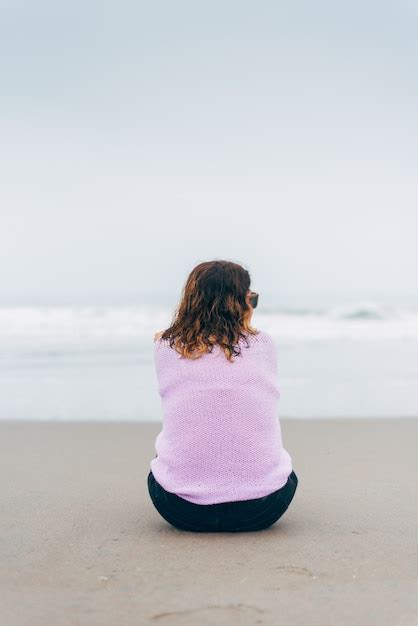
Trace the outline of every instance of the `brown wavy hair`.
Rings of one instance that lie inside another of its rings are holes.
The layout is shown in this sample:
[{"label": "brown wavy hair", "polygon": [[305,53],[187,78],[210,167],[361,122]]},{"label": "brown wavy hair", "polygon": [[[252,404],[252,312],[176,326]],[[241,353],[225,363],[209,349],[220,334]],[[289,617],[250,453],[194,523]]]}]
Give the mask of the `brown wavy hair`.
[{"label": "brown wavy hair", "polygon": [[258,330],[249,325],[251,307],[246,300],[251,281],[249,272],[239,264],[223,260],[200,262],[190,273],[183,288],[180,301],[175,311],[170,327],[155,334],[154,340],[168,340],[170,345],[185,358],[197,359],[207,352],[212,352],[214,345],[218,344],[229,361],[233,362],[233,357],[241,354],[240,340],[244,339],[248,348],[248,336],[258,334]]}]

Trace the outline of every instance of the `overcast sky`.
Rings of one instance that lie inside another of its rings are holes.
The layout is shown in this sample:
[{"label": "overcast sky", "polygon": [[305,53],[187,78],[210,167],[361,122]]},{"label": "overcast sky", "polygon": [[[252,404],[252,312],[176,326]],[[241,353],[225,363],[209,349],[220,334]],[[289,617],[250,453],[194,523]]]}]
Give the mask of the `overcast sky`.
[{"label": "overcast sky", "polygon": [[300,300],[357,294],[397,297],[415,296],[418,222],[418,1],[285,2],[232,0],[192,1],[49,2],[0,0],[0,155],[1,179],[0,198],[1,302],[60,301],[149,292],[179,291],[190,269],[201,260],[224,258],[243,263],[251,272],[254,289],[279,296],[293,295]]}]

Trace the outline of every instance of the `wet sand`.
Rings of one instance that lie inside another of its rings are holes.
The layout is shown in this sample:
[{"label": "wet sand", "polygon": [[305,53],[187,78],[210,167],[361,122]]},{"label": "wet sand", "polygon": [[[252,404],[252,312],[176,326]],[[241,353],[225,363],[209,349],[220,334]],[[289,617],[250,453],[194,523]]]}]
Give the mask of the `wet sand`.
[{"label": "wet sand", "polygon": [[282,519],[268,529],[250,534],[194,533],[175,529],[160,517],[149,498],[146,480],[160,424],[104,423],[0,422],[1,497],[0,546],[0,604],[2,626],[57,626],[236,625],[405,626],[418,626],[418,475],[417,450],[418,419],[348,420],[281,420],[284,445],[291,455],[300,482],[294,500]]}]

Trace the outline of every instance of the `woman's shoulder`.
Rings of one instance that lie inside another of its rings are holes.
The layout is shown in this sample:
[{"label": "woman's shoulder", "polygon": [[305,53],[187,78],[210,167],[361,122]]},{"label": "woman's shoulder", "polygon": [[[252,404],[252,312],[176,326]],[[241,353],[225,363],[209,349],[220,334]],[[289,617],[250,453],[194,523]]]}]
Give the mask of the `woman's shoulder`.
[{"label": "woman's shoulder", "polygon": [[258,329],[256,334],[254,335],[250,335],[248,336],[256,342],[262,344],[271,345],[275,345],[275,340],[273,336],[268,332],[263,330]]},{"label": "woman's shoulder", "polygon": [[169,348],[170,346],[171,348],[169,339],[165,338],[162,337],[164,331],[158,331],[154,334],[153,341],[153,348],[155,353],[158,352],[166,352],[168,351],[163,348]]},{"label": "woman's shoulder", "polygon": [[258,332],[258,336],[261,337],[262,340],[267,341],[274,342],[274,339],[272,335],[268,332],[264,330],[259,330]]},{"label": "woman's shoulder", "polygon": [[165,331],[157,331],[154,335],[153,340],[155,341],[153,342],[158,342],[161,338],[164,332]]}]

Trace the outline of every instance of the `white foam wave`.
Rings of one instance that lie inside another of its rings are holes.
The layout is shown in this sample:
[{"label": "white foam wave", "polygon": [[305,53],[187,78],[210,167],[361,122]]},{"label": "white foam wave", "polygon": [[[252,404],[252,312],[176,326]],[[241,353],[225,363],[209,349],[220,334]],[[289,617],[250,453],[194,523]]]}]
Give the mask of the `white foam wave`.
[{"label": "white foam wave", "polygon": [[[39,342],[67,345],[72,344],[87,348],[89,344],[95,345],[112,344],[127,344],[134,339],[152,343],[152,338],[155,332],[169,326],[172,316],[172,310],[159,307],[24,307],[0,307],[0,338],[4,345],[27,340],[35,345]],[[411,310],[390,310],[380,307],[361,304],[352,307],[334,308],[329,311],[317,312],[267,312],[255,311],[253,318],[254,326],[269,332],[279,340],[306,341],[348,339],[354,340],[371,339],[418,339],[418,312]]]}]

